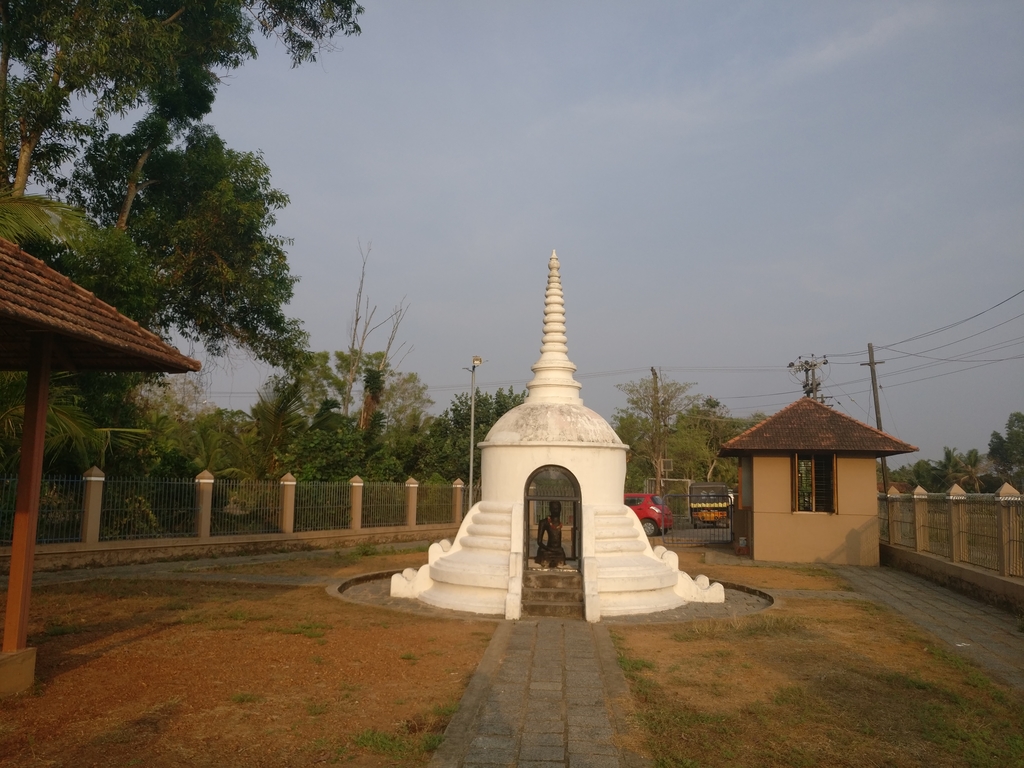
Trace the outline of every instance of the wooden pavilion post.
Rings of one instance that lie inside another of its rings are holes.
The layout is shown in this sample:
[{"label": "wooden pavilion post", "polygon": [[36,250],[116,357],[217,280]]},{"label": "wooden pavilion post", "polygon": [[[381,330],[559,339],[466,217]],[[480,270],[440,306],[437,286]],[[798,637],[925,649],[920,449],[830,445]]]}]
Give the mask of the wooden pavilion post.
[{"label": "wooden pavilion post", "polygon": [[12,541],[8,592],[2,649],[4,654],[22,651],[27,647],[27,628],[39,507],[53,334],[48,332],[30,333],[31,356],[27,382],[21,451]]}]

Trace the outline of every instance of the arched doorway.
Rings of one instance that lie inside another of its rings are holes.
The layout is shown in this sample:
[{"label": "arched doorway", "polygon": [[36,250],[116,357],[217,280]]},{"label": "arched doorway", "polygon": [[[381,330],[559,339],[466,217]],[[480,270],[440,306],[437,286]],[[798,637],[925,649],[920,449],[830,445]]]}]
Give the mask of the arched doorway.
[{"label": "arched doorway", "polygon": [[524,569],[540,567],[534,561],[537,551],[537,533],[539,522],[548,516],[553,501],[561,505],[562,537],[562,546],[566,556],[566,565],[579,571],[580,545],[581,499],[580,486],[574,475],[562,466],[548,465],[539,468],[533,472],[526,483],[524,503],[524,552],[528,555],[524,560]]}]

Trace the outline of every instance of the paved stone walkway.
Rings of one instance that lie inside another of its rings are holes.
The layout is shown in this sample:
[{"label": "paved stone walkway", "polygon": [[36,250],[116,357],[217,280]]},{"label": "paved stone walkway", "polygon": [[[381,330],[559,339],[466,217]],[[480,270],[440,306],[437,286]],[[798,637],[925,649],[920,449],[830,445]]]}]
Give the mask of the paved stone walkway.
[{"label": "paved stone walkway", "polygon": [[500,623],[446,733],[446,738],[431,760],[430,768],[495,768],[500,765],[524,768],[623,768],[649,765],[643,758],[616,745],[616,735],[626,732],[624,708],[629,692],[606,626],[578,621],[541,619]]},{"label": "paved stone walkway", "polygon": [[1024,690],[1024,634],[1012,614],[942,587],[917,576],[889,567],[832,566],[833,570],[847,580],[861,596],[889,606],[916,624],[949,644],[951,650],[966,657],[1008,685]]}]

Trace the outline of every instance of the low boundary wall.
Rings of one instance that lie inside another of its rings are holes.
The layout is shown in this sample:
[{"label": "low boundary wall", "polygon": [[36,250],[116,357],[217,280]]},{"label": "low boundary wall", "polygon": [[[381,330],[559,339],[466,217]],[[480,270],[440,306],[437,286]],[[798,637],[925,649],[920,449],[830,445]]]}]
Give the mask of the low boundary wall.
[{"label": "low boundary wall", "polygon": [[[201,558],[300,550],[352,547],[360,544],[379,545],[417,541],[435,541],[454,538],[458,531],[457,524],[428,525],[385,527],[352,531],[343,530],[280,534],[259,534],[215,537],[202,540],[193,537],[174,539],[170,538],[100,542],[91,544],[73,543],[36,545],[34,571],[43,571],[123,565],[170,560],[188,560]],[[0,552],[0,575],[9,573],[10,547],[1,547]]]}]

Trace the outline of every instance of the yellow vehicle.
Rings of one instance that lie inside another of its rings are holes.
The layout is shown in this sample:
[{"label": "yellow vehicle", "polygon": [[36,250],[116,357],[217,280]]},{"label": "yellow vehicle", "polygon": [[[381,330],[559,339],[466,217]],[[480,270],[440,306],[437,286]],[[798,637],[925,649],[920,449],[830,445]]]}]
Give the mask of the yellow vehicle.
[{"label": "yellow vehicle", "polygon": [[691,518],[694,527],[728,527],[730,507],[732,503],[732,496],[727,485],[723,483],[693,483],[690,489],[689,502]]}]

